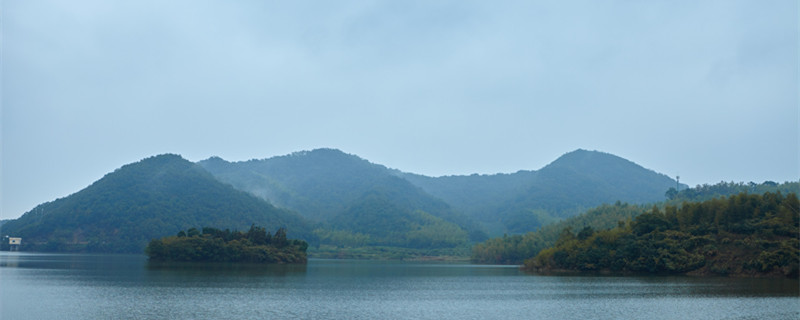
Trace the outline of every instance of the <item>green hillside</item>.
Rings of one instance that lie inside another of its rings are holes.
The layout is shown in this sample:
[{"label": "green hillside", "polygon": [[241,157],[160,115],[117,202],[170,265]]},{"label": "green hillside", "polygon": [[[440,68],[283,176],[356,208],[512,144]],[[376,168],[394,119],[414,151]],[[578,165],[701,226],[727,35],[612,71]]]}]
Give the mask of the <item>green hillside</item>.
[{"label": "green hillside", "polygon": [[743,193],[726,198],[716,198],[702,202],[684,203],[679,207],[667,205],[662,211],[657,207],[636,217],[633,221],[610,230],[597,231],[587,227],[576,235],[570,232],[563,232],[554,246],[543,250],[534,257],[525,261],[526,269],[542,272],[566,271],[587,272],[585,271],[749,276],[779,276],[798,277],[800,269],[797,232],[800,227],[800,202],[795,194],[768,193],[763,195]]},{"label": "green hillside", "polygon": [[[385,211],[367,213],[359,211],[375,204],[376,198],[365,197],[379,189],[383,206],[401,208],[388,211],[405,216],[412,212],[422,212],[456,225],[468,233],[472,241],[483,239],[485,235],[520,234],[531,231],[605,203],[621,201],[629,203],[649,203],[664,200],[666,191],[676,186],[675,180],[616,156],[596,151],[577,150],[566,154],[538,171],[520,171],[510,174],[429,177],[390,169],[335,149],[316,149],[268,159],[232,163],[215,157],[198,163],[222,181],[267,200],[277,206],[294,210],[309,219],[321,223],[323,230],[317,233],[323,239],[330,239],[331,244],[338,244],[337,239],[346,239],[347,243],[370,241],[378,241],[377,229],[372,228],[372,237],[356,230],[367,221],[384,225],[402,218],[392,216]],[[383,233],[397,233],[396,229],[384,229]],[[370,214],[381,216],[385,220],[377,221]],[[367,199],[373,203],[358,203]]]},{"label": "green hillside", "polygon": [[529,232],[523,235],[507,235],[490,239],[484,242],[476,244],[472,249],[471,260],[477,263],[504,264],[522,264],[524,260],[538,254],[541,250],[554,245],[561,234],[566,230],[570,232],[577,232],[587,227],[597,230],[604,230],[616,227],[619,223],[623,223],[647,211],[643,206],[617,202],[612,205],[605,204],[588,210],[583,213],[552,224],[546,225],[533,232]]},{"label": "green hillside", "polygon": [[[457,224],[449,221],[444,218],[458,221],[458,217],[449,208],[445,203],[416,194],[413,190],[404,190],[400,188],[377,188],[366,193],[345,210],[329,221],[330,226],[337,230],[346,230],[369,236],[371,245],[377,245],[413,248],[433,248],[456,247],[468,243],[470,234]],[[485,240],[485,235],[478,234],[473,241],[480,241]],[[439,216],[430,213],[435,211]]]},{"label": "green hillside", "polygon": [[[484,263],[515,264],[522,264],[524,260],[537,255],[543,249],[554,246],[559,239],[569,234],[576,236],[582,232],[609,230],[625,224],[642,214],[652,209],[654,204],[646,205],[633,205],[618,202],[612,205],[605,204],[588,210],[583,213],[543,227],[534,232],[529,232],[523,235],[514,235],[493,238],[473,246],[471,259],[475,262]],[[768,181],[761,184],[746,184],[747,188],[756,192],[755,194],[778,193],[798,195],[798,182],[788,182],[779,184]],[[744,184],[727,183],[723,182],[715,185],[703,185],[680,192],[686,194],[706,194],[705,190],[736,190],[731,186],[740,186]],[[667,206],[680,207],[700,202],[674,198],[675,199],[654,203],[661,210]],[[709,199],[720,199],[726,196],[716,196]]]},{"label": "green hillside", "polygon": [[121,167],[84,189],[67,197],[39,205],[19,218],[4,224],[0,233],[23,238],[23,249],[27,251],[54,251],[140,253],[151,239],[174,235],[180,230],[203,226],[213,226],[217,228],[245,229],[253,224],[275,227],[286,227],[293,236],[301,238],[311,238],[311,228],[304,219],[291,212],[276,208],[264,201],[220,182],[200,167],[176,155],[160,155]]},{"label": "green hillside", "polygon": [[369,248],[367,252],[414,250],[463,255],[470,245],[488,239],[487,235],[520,234],[538,229],[602,204],[622,201],[635,204],[659,201],[670,195],[667,190],[675,185],[674,180],[618,157],[600,152],[580,150],[568,153],[538,171],[520,171],[510,174],[429,177],[393,170],[335,149],[319,149],[260,160],[231,162],[215,157],[194,164],[176,155],[161,155],[124,166],[71,196],[40,205],[16,220],[7,221],[2,228],[3,234],[23,237],[26,250],[110,252],[140,252],[149,239],[173,235],[179,230],[202,226],[218,228],[243,229],[255,223],[273,228],[286,227],[294,237],[308,241],[316,251],[339,256],[342,249]]},{"label": "green hillside", "polygon": [[666,191],[676,186],[676,181],[666,176],[644,168],[632,162],[613,155],[596,151],[577,150],[566,154],[538,171],[521,171],[512,174],[453,176],[435,178],[406,174],[401,175],[421,187],[427,192],[444,200],[493,230],[492,235],[525,233],[558,220],[576,215],[590,208],[619,201],[636,204],[650,203],[664,200]]},{"label": "green hillside", "polygon": [[666,191],[677,183],[669,177],[644,168],[632,162],[610,154],[595,151],[577,150],[562,156],[550,164],[539,170],[530,188],[514,197],[507,206],[500,209],[499,214],[513,233],[517,233],[532,230],[529,228],[514,228],[532,219],[529,213],[533,210],[542,210],[557,218],[564,218],[573,216],[587,209],[606,203],[621,201],[632,203],[649,203],[664,200]]},{"label": "green hillside", "polygon": [[536,175],[536,171],[521,171],[511,174],[480,175],[476,174],[471,175],[432,177],[396,171],[396,174],[431,194],[445,201],[455,209],[484,224],[487,230],[497,229],[496,233],[502,233],[507,231],[507,227],[498,223],[498,211],[515,195],[521,194],[529,188],[533,182]]},{"label": "green hillside", "polygon": [[246,191],[269,201],[277,206],[291,209],[314,221],[324,221],[339,213],[388,175],[387,168],[371,163],[354,155],[347,154],[336,149],[319,149],[311,151],[296,152],[289,155],[260,160],[252,160],[244,162],[228,162],[219,158],[211,158],[197,163],[220,180],[232,185],[238,189]]},{"label": "green hillside", "polygon": [[278,206],[289,208],[320,224],[316,234],[322,244],[337,246],[359,244],[416,248],[465,246],[471,241],[482,241],[487,238],[478,225],[443,201],[425,192],[404,179],[395,176],[393,172],[385,167],[335,149],[318,149],[269,159],[230,163],[218,158],[212,158],[198,163],[220,180],[265,199]]}]

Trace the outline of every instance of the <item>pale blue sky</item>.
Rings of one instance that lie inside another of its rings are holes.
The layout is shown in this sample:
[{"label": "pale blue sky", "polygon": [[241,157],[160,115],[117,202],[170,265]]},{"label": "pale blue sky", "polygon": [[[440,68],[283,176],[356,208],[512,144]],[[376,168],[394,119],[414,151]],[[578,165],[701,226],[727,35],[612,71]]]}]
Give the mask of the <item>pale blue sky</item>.
[{"label": "pale blue sky", "polygon": [[118,167],[160,153],[177,153],[194,162],[215,155],[231,161],[263,158],[321,147],[337,148],[394,169],[430,175],[512,172],[538,169],[567,152],[579,148],[609,152],[692,185],[723,181],[798,180],[798,1],[120,1],[5,1],[2,5],[2,218],[15,218],[40,203],[77,192]]}]

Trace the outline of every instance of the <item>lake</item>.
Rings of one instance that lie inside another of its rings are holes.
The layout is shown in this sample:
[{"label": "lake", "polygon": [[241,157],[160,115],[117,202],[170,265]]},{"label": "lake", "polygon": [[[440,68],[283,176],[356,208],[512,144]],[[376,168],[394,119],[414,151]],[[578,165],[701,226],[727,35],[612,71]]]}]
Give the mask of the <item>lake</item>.
[{"label": "lake", "polygon": [[477,265],[462,263],[333,260],[310,260],[306,266],[199,264],[152,264],[142,255],[71,255],[0,252],[0,319],[361,319],[800,319],[800,292],[797,280],[676,277],[545,276],[525,274],[512,266]]}]

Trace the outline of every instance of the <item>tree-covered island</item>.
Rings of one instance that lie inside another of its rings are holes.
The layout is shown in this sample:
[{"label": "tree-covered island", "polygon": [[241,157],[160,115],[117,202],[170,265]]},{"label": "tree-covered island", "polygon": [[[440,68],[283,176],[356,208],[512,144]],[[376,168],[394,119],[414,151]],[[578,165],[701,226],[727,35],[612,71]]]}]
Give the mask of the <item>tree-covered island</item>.
[{"label": "tree-covered island", "polygon": [[145,249],[146,253],[151,261],[202,262],[232,262],[255,263],[307,263],[306,252],[308,245],[305,241],[299,240],[287,239],[285,228],[279,228],[273,235],[261,227],[252,226],[247,232],[224,230],[209,227],[205,227],[200,230],[193,228],[186,231],[180,231],[177,235],[151,240]]}]

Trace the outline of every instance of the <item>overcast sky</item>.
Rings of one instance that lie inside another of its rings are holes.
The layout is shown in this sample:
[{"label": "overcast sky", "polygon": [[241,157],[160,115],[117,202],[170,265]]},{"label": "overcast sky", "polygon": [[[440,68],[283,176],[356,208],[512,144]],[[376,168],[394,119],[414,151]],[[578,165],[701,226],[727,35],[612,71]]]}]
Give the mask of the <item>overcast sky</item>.
[{"label": "overcast sky", "polygon": [[563,154],[579,148],[609,152],[692,185],[724,181],[786,181],[800,178],[798,167],[798,9],[797,0],[749,1],[202,1],[8,1],[2,3],[2,218],[15,218],[39,204],[75,193],[118,167],[160,153],[176,153],[195,162],[215,155],[231,161],[259,159],[322,147],[336,148],[392,168],[431,176],[537,170]]}]

